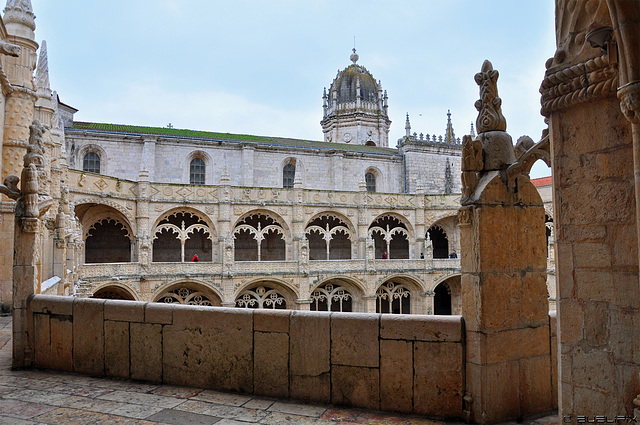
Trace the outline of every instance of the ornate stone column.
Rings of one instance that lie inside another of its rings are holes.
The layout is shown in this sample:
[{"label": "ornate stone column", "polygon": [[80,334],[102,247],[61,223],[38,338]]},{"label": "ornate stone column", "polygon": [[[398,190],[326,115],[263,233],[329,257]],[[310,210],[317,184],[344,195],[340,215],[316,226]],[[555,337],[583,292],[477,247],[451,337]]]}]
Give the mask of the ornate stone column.
[{"label": "ornate stone column", "polygon": [[486,60],[475,78],[480,87],[480,100],[475,103],[479,113],[477,121],[478,137],[464,136],[462,168],[463,193],[459,215],[461,237],[462,307],[466,330],[466,389],[472,399],[472,420],[484,424],[501,422],[551,410],[551,380],[548,312],[546,290],[546,249],[543,202],[528,176],[528,170],[516,160],[511,138],[506,132],[506,121],[501,112],[497,88],[498,74]]},{"label": "ornate stone column", "polygon": [[40,220],[50,207],[53,199],[43,189],[42,179],[46,177],[43,135],[45,129],[36,119],[30,127],[30,134],[27,152],[24,156],[24,167],[21,174],[21,185],[19,190],[16,185],[19,178],[14,175],[8,176],[4,184],[0,185],[0,191],[11,198],[16,199],[13,268],[13,366],[18,368],[31,366],[33,349],[30,318],[27,309],[28,299],[36,290],[40,282],[39,272],[40,266]]}]

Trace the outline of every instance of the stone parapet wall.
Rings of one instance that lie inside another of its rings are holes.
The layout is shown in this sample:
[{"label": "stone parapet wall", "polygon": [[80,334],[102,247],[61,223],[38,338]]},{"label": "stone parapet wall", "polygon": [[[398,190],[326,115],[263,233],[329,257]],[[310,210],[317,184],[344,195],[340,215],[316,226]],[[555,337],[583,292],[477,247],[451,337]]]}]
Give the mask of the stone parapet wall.
[{"label": "stone parapet wall", "polygon": [[218,308],[36,295],[30,298],[28,305],[32,324],[33,367],[101,376],[213,389],[306,401],[421,414],[449,418],[461,417],[464,385],[464,360],[463,319],[459,316],[423,316],[333,313]]}]

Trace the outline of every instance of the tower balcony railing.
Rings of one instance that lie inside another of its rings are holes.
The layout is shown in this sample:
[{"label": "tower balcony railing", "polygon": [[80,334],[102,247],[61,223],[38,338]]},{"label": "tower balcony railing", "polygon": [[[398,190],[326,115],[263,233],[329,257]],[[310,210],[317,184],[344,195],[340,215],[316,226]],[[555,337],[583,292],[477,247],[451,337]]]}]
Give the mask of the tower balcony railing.
[{"label": "tower balcony railing", "polygon": [[359,107],[357,101],[351,101],[347,102],[342,102],[337,104],[336,106],[330,105],[327,107],[325,115],[329,115],[333,113],[342,113],[354,111],[369,111],[375,113],[379,112],[382,109],[380,103],[377,101],[374,102],[370,101],[361,101]]}]

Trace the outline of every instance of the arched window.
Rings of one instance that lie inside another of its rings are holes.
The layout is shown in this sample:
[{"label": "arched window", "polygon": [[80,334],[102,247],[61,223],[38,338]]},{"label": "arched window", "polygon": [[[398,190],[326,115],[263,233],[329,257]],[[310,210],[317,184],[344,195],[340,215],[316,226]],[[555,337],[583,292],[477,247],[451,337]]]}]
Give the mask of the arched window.
[{"label": "arched window", "polygon": [[443,229],[437,225],[433,225],[428,231],[427,234],[433,245],[433,258],[439,259],[452,258],[457,258],[455,257],[450,257],[448,237]]},{"label": "arched window", "polygon": [[452,315],[452,296],[451,291],[448,285],[444,282],[435,287],[434,294],[434,315]]},{"label": "arched window", "polygon": [[290,162],[283,167],[283,188],[293,188],[294,186],[295,174],[296,168],[295,164]]},{"label": "arched window", "polygon": [[374,173],[370,171],[369,171],[365,174],[365,178],[366,188],[367,192],[376,192],[376,177]]},{"label": "arched window", "polygon": [[190,165],[190,184],[197,185],[205,185],[205,179],[206,167],[205,163],[203,159],[199,157],[196,157],[191,160]]},{"label": "arched window", "polygon": [[87,152],[83,158],[83,171],[88,172],[96,173],[100,173],[100,156],[95,152]]}]

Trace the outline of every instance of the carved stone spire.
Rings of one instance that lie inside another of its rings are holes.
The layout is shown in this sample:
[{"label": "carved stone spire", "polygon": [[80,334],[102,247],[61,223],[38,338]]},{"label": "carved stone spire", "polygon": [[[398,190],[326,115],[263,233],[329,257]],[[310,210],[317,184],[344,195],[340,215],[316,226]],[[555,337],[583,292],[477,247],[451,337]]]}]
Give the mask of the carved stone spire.
[{"label": "carved stone spire", "polygon": [[[4,11],[4,15],[3,19],[8,31],[12,35],[18,35],[33,39],[33,32],[36,28],[35,21],[35,16],[32,9],[31,0],[8,0]],[[17,27],[23,26],[28,29],[20,31]],[[12,29],[16,29],[16,31],[12,31]]]},{"label": "carved stone spire", "polygon": [[40,47],[40,52],[37,66],[36,75],[37,80],[36,81],[39,94],[42,89],[51,97],[49,74],[48,63],[48,58],[46,41],[42,41],[42,45]]},{"label": "carved stone spire", "polygon": [[410,137],[411,133],[411,127],[409,119],[409,115],[407,112],[406,117],[406,123],[405,127],[406,133],[406,137]]},{"label": "carved stone spire", "polygon": [[501,111],[501,100],[498,95],[497,80],[499,75],[498,71],[494,70],[490,61],[485,60],[482,66],[481,71],[475,75],[475,81],[480,87],[480,99],[475,102],[475,106],[479,113],[476,123],[478,134],[490,131],[506,131],[506,120]]},{"label": "carved stone spire", "polygon": [[451,115],[450,110],[448,110],[447,117],[448,117],[447,122],[447,124],[445,132],[445,138],[444,142],[447,143],[452,144],[456,144],[456,140],[451,120]]}]

